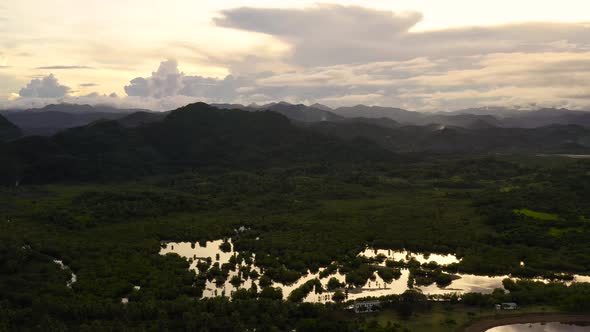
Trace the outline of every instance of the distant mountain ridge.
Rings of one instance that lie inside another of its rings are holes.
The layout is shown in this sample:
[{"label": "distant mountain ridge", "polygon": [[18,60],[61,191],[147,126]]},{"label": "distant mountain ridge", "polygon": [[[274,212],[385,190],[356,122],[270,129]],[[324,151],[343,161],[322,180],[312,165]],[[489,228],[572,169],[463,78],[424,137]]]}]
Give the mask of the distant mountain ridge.
[{"label": "distant mountain ridge", "polygon": [[495,127],[518,128],[534,128],[558,124],[567,125],[571,124],[590,127],[590,112],[561,109],[522,110],[499,107],[485,107],[446,112],[429,113],[410,111],[401,108],[359,105],[334,108],[319,104],[315,104],[308,106],[301,104],[291,104],[283,102],[262,105],[252,105],[246,106],[239,104],[212,104],[216,107],[230,109],[238,109],[250,111],[270,110],[282,114],[295,121],[311,123],[325,121],[348,121],[352,118],[367,119],[390,119],[402,125],[416,125],[420,126],[434,124],[460,127],[472,129]]},{"label": "distant mountain ridge", "polygon": [[233,109],[229,110],[216,108],[203,103],[194,103],[167,113],[158,113],[159,120],[151,113],[142,113],[135,112],[124,119],[96,121],[87,125],[63,130],[51,137],[27,136],[0,146],[0,178],[3,183],[39,183],[63,180],[70,181],[131,178],[168,172],[181,171],[198,167],[228,167],[233,168],[264,167],[302,162],[314,163],[376,161],[394,158],[394,154],[366,140],[356,139],[346,141],[298,126],[283,115],[270,111],[250,112]]},{"label": "distant mountain ridge", "polygon": [[453,154],[460,153],[497,154],[536,154],[541,153],[550,154],[555,153],[590,154],[590,129],[574,125],[555,125],[537,128],[516,128],[486,127],[471,129],[434,124],[419,126],[411,125],[388,128],[374,124],[354,122],[346,123],[322,122],[308,125],[309,129],[347,140],[366,139],[388,150],[398,153],[448,153]]},{"label": "distant mountain ridge", "polygon": [[23,130],[24,134],[31,135],[52,135],[64,129],[86,125],[98,120],[115,120],[137,112],[147,112],[152,113],[151,111],[139,109],[119,109],[109,106],[100,105],[96,106],[72,104],[52,104],[41,108],[22,110],[14,110],[0,111],[0,114],[19,127]]},{"label": "distant mountain ridge", "polygon": [[[417,126],[440,125],[470,129],[509,128],[538,128],[553,125],[577,125],[590,128],[590,112],[561,109],[522,110],[499,107],[482,107],[449,112],[427,113],[410,111],[399,108],[361,105],[333,108],[317,103],[309,106],[284,102],[261,105],[253,104],[248,105],[236,104],[212,104],[212,106],[222,109],[235,109],[252,112],[272,111],[283,115],[296,123],[341,122],[346,123],[357,122],[389,128],[400,126]],[[161,120],[166,112],[157,112],[141,109],[118,109],[110,106],[98,105],[55,104],[36,109],[0,111],[1,115],[21,129],[23,135],[52,135],[64,129],[87,125],[99,120],[118,120],[123,126],[133,127]]]},{"label": "distant mountain ridge", "polygon": [[[51,137],[29,136],[0,143],[0,181],[4,183],[38,183],[67,180],[78,181],[105,179],[127,179],[142,176],[189,170],[202,167],[231,168],[271,167],[299,163],[333,163],[378,162],[403,158],[408,153],[412,155],[445,154],[451,155],[476,154],[590,154],[590,128],[574,125],[553,125],[537,128],[510,128],[487,126],[487,122],[476,128],[466,128],[439,124],[419,125],[406,125],[388,118],[337,118],[333,121],[301,122],[292,120],[277,112],[217,108],[203,103],[194,103],[167,113],[135,112],[114,120],[98,120],[83,126],[62,130]],[[286,105],[288,112],[307,112],[302,106],[293,107]]]},{"label": "distant mountain ridge", "polygon": [[238,104],[212,104],[212,106],[224,109],[237,109],[254,112],[257,111],[272,111],[283,115],[292,120],[302,122],[334,121],[343,119],[344,117],[336,114],[329,110],[328,110],[327,106],[317,104],[320,107],[308,106],[301,104],[292,104],[284,102],[280,102],[276,103],[272,103],[263,105],[252,105],[246,106]]}]

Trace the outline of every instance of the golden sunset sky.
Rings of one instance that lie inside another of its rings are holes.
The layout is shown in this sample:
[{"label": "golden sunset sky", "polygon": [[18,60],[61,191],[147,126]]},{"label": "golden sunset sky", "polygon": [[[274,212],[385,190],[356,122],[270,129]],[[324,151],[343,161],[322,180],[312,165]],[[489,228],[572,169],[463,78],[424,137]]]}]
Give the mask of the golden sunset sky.
[{"label": "golden sunset sky", "polygon": [[282,100],[305,103],[319,102],[334,106],[364,103],[431,111],[490,105],[517,106],[537,105],[578,108],[590,107],[590,8],[590,2],[583,0],[544,1],[402,0],[393,1],[375,0],[326,2],[270,0],[251,1],[125,0],[80,1],[64,0],[7,0],[0,3],[0,106],[35,105],[59,101],[137,105],[163,109],[194,100],[250,103]]}]

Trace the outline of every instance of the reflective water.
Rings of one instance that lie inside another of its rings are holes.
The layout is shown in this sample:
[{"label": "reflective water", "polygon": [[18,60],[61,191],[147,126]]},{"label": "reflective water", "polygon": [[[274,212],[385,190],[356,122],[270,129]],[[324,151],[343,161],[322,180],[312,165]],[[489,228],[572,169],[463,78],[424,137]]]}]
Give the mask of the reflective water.
[{"label": "reflective water", "polygon": [[70,288],[73,286],[71,285],[77,281],[77,277],[75,273],[66,265],[64,264],[62,260],[60,260],[54,259],[53,262],[60,266],[61,269],[69,271],[71,274],[71,279],[66,282],[66,286]]},{"label": "reflective water", "polygon": [[403,250],[399,251],[391,250],[377,249],[367,248],[358,255],[363,256],[369,258],[373,258],[379,255],[385,256],[388,259],[392,259],[398,261],[402,260],[406,262],[413,258],[422,264],[434,261],[435,262],[440,265],[447,265],[461,262],[454,255],[426,254],[413,253]]},{"label": "reflective water", "polygon": [[[240,254],[234,250],[231,238],[228,242],[231,249],[229,252],[223,252],[220,248],[224,240],[208,241],[202,247],[199,243],[181,242],[162,242],[161,254],[175,253],[189,261],[190,269],[198,273],[197,265],[199,261],[211,260],[212,264],[217,262],[221,265],[229,262],[231,257]],[[490,293],[497,288],[503,288],[502,281],[509,276],[496,276],[492,277],[467,274],[457,274],[458,279],[454,280],[447,287],[440,287],[435,284],[413,287],[428,295],[436,295],[471,292]],[[353,300],[370,296],[376,297],[389,295],[400,294],[408,290],[408,281],[410,273],[408,269],[402,269],[400,278],[387,283],[375,272],[362,288],[346,288],[347,300]],[[385,259],[378,265],[385,266],[385,260],[389,259],[407,262],[413,259],[421,263],[435,262],[442,266],[461,262],[456,256],[435,254],[427,255],[405,251],[386,250],[367,248],[358,254],[371,259],[381,254]],[[229,296],[237,289],[241,288],[250,289],[254,283],[260,289],[258,280],[242,279],[242,284],[236,287],[230,283],[231,278],[240,274],[237,268],[235,271],[230,271],[228,277],[223,284],[216,284],[215,280],[207,281],[202,297]],[[327,277],[320,278],[320,274],[325,268],[321,268],[317,273],[308,273],[292,284],[285,284],[273,282],[272,286],[281,288],[285,299],[294,290],[306,282],[318,278],[325,290],[330,278],[336,278],[340,283],[345,283],[345,275],[338,272]],[[303,300],[307,302],[330,302],[333,292],[325,291],[321,294],[317,294],[313,291]],[[240,266],[247,267],[261,275],[263,274],[260,268],[255,265],[255,255],[250,266],[243,261]],[[590,277],[576,276],[575,281],[580,282],[590,282]]]},{"label": "reflective water", "polygon": [[517,324],[501,326],[489,329],[485,332],[521,332],[525,331],[530,332],[575,332],[590,331],[590,326],[580,326],[567,324],[556,322],[549,323],[544,323],[522,324]]}]

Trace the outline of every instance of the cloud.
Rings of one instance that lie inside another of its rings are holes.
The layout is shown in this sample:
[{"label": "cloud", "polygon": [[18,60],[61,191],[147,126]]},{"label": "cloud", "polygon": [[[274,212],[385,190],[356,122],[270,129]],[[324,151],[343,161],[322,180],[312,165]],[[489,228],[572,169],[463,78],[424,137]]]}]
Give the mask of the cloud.
[{"label": "cloud", "polygon": [[[415,12],[398,13],[355,6],[321,4],[301,9],[237,8],[222,11],[213,21],[217,27],[240,30],[242,34],[254,33],[258,41],[230,52],[213,48],[206,50],[189,42],[170,42],[151,51],[148,56],[176,56],[184,62],[206,64],[211,68],[218,68],[215,73],[230,73],[224,79],[184,73],[176,60],[164,60],[154,72],[133,78],[123,89],[128,96],[120,97],[92,93],[82,97],[67,96],[69,89],[53,95],[64,100],[106,103],[166,110],[194,101],[245,103],[283,100],[296,103],[324,103],[334,107],[359,103],[407,108],[412,110],[435,111],[491,105],[513,106],[534,103],[544,106],[560,106],[590,110],[590,25],[570,23],[524,23],[416,32],[414,28],[422,19],[422,14]],[[123,54],[118,47],[98,45],[92,52],[93,56],[100,54],[104,59],[91,61],[112,65],[132,62],[140,54]],[[41,68],[62,69],[89,69],[83,66],[53,66]],[[28,85],[20,95],[34,95]],[[92,88],[95,83],[82,83],[79,87]]]},{"label": "cloud", "polygon": [[518,53],[500,53],[472,56],[456,56],[439,59],[419,58],[402,61],[387,61],[314,67],[278,73],[267,72],[263,74],[248,76],[231,76],[221,79],[185,75],[178,68],[178,62],[170,60],[162,62],[159,69],[149,77],[133,79],[126,89],[129,96],[151,99],[166,99],[168,105],[174,104],[173,100],[186,100],[191,98],[208,102],[236,102],[245,103],[283,100],[296,103],[323,103],[333,106],[341,106],[360,103],[403,107],[414,110],[435,111],[490,105],[525,105],[536,101],[545,106],[564,106],[576,108],[588,108],[590,104],[589,92],[585,87],[590,86],[590,52],[547,52],[538,54]]},{"label": "cloud", "polygon": [[324,4],[301,9],[276,9],[243,7],[221,11],[221,17],[214,19],[216,26],[267,34],[291,45],[292,53],[290,61],[308,67],[381,61],[406,60],[422,57],[435,58],[515,52],[548,52],[568,50],[590,50],[590,27],[586,24],[562,23],[525,23],[480,27],[469,27],[434,31],[412,32],[411,29],[422,19],[422,15],[416,12],[396,13],[353,6],[329,5]]},{"label": "cloud", "polygon": [[177,95],[183,86],[182,81],[184,74],[179,72],[178,68],[178,64],[176,60],[168,60],[160,63],[160,65],[157,71],[152,73],[151,77],[146,78],[138,77],[130,81],[130,84],[124,87],[125,91],[129,96],[152,97],[159,98]]},{"label": "cloud", "polygon": [[176,60],[167,60],[160,63],[158,70],[152,73],[151,77],[138,77],[131,80],[129,85],[125,86],[124,89],[128,96],[159,98],[178,96],[199,97],[204,100],[212,101],[229,100],[235,99],[239,94],[239,89],[250,84],[254,84],[252,80],[236,77],[230,75],[223,79],[212,78],[186,75],[178,70],[178,64]]},{"label": "cloud", "polygon": [[390,51],[393,42],[422,19],[422,14],[417,12],[394,13],[387,11],[379,11],[362,7],[320,4],[316,6],[303,9],[272,9],[244,7],[222,11],[222,17],[214,19],[214,23],[218,26],[262,33],[272,35],[293,46],[292,60],[297,64],[306,65],[323,65],[371,60],[372,61],[385,58]]},{"label": "cloud", "polygon": [[222,12],[222,17],[214,19],[214,23],[221,26],[259,32],[283,37],[294,40],[303,36],[307,37],[312,36],[316,39],[332,39],[335,35],[346,36],[344,39],[354,42],[365,41],[381,41],[389,38],[393,35],[404,33],[422,19],[422,14],[417,12],[394,13],[387,11],[379,11],[358,6],[348,6],[320,4],[306,9],[275,9],[253,8],[244,7],[226,10]]},{"label": "cloud", "polygon": [[37,67],[34,69],[45,70],[61,70],[80,69],[94,69],[93,67],[87,66],[77,66],[59,65],[56,65],[52,66]]},{"label": "cloud", "polygon": [[70,88],[64,85],[59,84],[57,78],[52,74],[51,74],[41,79],[34,79],[29,82],[26,87],[20,89],[19,94],[20,97],[31,98],[29,97],[38,98],[61,98],[65,96],[68,92]]}]

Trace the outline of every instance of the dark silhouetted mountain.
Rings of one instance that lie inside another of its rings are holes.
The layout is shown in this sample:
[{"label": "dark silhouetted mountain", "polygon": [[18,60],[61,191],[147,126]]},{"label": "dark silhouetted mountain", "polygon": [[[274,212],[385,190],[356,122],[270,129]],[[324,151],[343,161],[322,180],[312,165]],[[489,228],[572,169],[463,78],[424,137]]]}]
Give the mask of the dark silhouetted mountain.
[{"label": "dark silhouetted mountain", "polygon": [[234,109],[246,111],[255,111],[259,110],[259,106],[255,104],[252,104],[247,106],[240,104],[220,103],[214,104],[216,103],[210,105],[212,106],[221,109]]},{"label": "dark silhouetted mountain", "polygon": [[411,126],[403,126],[396,128],[387,128],[376,125],[364,123],[325,122],[308,125],[313,130],[348,140],[363,138],[378,144],[382,147],[398,153],[409,152],[464,153],[505,153],[524,154],[547,153],[590,153],[590,130],[580,126],[568,125],[556,125],[532,129],[514,128],[486,127],[471,129],[441,125]]},{"label": "dark silhouetted mountain", "polygon": [[[398,153],[493,154],[536,154],[541,153],[590,154],[590,129],[574,125],[555,125],[536,128],[505,128],[479,122],[471,123],[471,128],[435,124],[423,125],[402,125],[390,119],[362,118],[339,118],[334,121],[307,122],[293,121],[275,111],[245,111],[233,109],[219,109],[203,103],[196,103],[172,111],[167,114],[135,113],[119,120],[98,120],[83,126],[63,130],[51,137],[27,137],[0,144],[3,180],[7,183],[23,182],[36,183],[66,180],[74,181],[130,178],[205,167],[240,168],[253,168],[289,165],[299,163],[344,163],[391,160],[399,157]],[[461,121],[488,119],[485,117],[460,115]]]},{"label": "dark silhouetted mountain", "polygon": [[372,125],[387,128],[397,128],[401,126],[398,122],[389,118],[370,118],[359,117],[355,118],[344,118],[335,122],[348,123],[355,123]]},{"label": "dark silhouetted mountain", "polygon": [[425,113],[409,111],[397,108],[372,106],[359,105],[351,107],[341,107],[333,110],[324,105],[318,104],[307,106],[300,104],[295,105],[283,102],[261,105],[254,105],[246,106],[239,104],[214,104],[213,106],[226,109],[237,109],[251,111],[269,110],[282,114],[295,121],[310,123],[324,121],[330,121],[334,122],[341,121],[357,121],[365,123],[371,123],[387,127],[395,127],[400,124],[411,125],[419,125],[440,124],[475,129],[499,126],[501,125],[498,119],[491,115],[484,115],[445,113]]},{"label": "dark silhouetted mountain", "polygon": [[167,116],[169,112],[151,112],[140,111],[130,114],[116,120],[120,124],[125,127],[133,128],[150,123],[157,122],[163,120]]},{"label": "dark silhouetted mountain", "polygon": [[224,167],[241,168],[291,164],[297,162],[352,162],[391,159],[394,155],[370,142],[360,139],[347,142],[296,126],[286,117],[275,112],[265,111],[254,112],[218,109],[203,103],[196,103],[172,111],[161,120],[140,124],[135,128],[127,127],[114,120],[100,120],[84,126],[64,130],[51,137],[26,137],[10,143],[4,148],[12,164],[20,165],[9,178],[11,183],[15,181],[32,182],[94,180],[124,178],[132,178],[145,175],[186,170],[198,167]]},{"label": "dark silhouetted mountain", "polygon": [[438,114],[426,114],[424,118],[413,123],[415,125],[420,125],[439,124],[447,126],[451,126],[472,129],[479,129],[483,128],[496,127],[500,126],[500,121],[493,116],[489,115],[458,114],[454,115]]},{"label": "dark silhouetted mountain", "polygon": [[387,118],[406,125],[422,125],[439,124],[443,125],[477,129],[478,128],[499,126],[499,120],[493,116],[489,115],[461,114],[431,113],[414,112],[398,108],[373,106],[358,105],[351,107],[341,107],[333,111],[338,114],[349,117],[380,118]]},{"label": "dark silhouetted mountain", "polygon": [[147,111],[149,110],[135,108],[125,109],[117,108],[112,106],[106,105],[97,105],[79,104],[61,103],[59,104],[51,104],[41,108],[29,109],[29,111],[38,112],[42,112],[53,111],[69,113],[75,114],[86,113],[114,113],[118,114],[123,113],[132,113],[140,111]]},{"label": "dark silhouetted mountain", "polygon": [[325,111],[332,112],[333,112],[333,109],[331,107],[318,103],[316,103],[311,105],[308,107]]},{"label": "dark silhouetted mountain", "polygon": [[487,115],[492,116],[498,118],[503,118],[510,117],[528,112],[530,110],[517,109],[513,108],[492,106],[488,106],[486,107],[472,108],[464,109],[448,112],[442,112],[439,114],[452,115],[464,114],[481,115]]},{"label": "dark silhouetted mountain", "polygon": [[590,127],[590,112],[578,111],[574,111],[566,109],[558,109],[548,108],[546,109],[542,109],[535,111],[524,112],[514,116],[506,118],[502,120],[502,125],[506,127],[531,128],[553,125],[553,124],[570,125],[577,125],[586,127]]},{"label": "dark silhouetted mountain", "polygon": [[118,109],[108,106],[98,106],[67,104],[56,104],[52,105],[48,105],[42,108],[14,111],[4,111],[0,112],[5,117],[23,130],[26,135],[51,135],[63,129],[85,125],[101,119],[115,120],[132,113],[146,110],[132,109]]},{"label": "dark silhouetted mountain", "polygon": [[330,111],[312,107],[301,104],[296,105],[284,102],[280,102],[278,103],[273,103],[262,105],[252,105],[246,106],[238,104],[212,104],[212,106],[225,109],[236,109],[248,111],[272,111],[281,114],[294,121],[304,122],[334,121],[344,118],[337,115]]},{"label": "dark silhouetted mountain", "polygon": [[344,118],[332,112],[299,104],[295,105],[283,102],[274,104],[261,106],[260,109],[276,112],[286,116],[290,119],[301,122],[309,122],[332,121],[338,120]]},{"label": "dark silhouetted mountain", "polygon": [[495,123],[489,123],[497,126],[516,128],[537,128],[556,124],[563,125],[578,125],[586,127],[590,127],[590,112],[580,111],[576,111],[565,109],[546,108],[535,110],[524,110],[496,107],[478,108],[468,109],[446,113],[438,113],[445,115],[455,115],[460,114],[465,115],[469,114],[478,115],[486,115],[493,116],[499,120]]},{"label": "dark silhouetted mountain", "polygon": [[22,134],[22,132],[20,128],[12,123],[0,114],[0,141],[3,141],[12,139],[20,137]]},{"label": "dark silhouetted mountain", "polygon": [[360,117],[363,118],[389,118],[403,124],[414,124],[423,119],[425,115],[424,113],[414,112],[398,108],[374,106],[358,105],[350,107],[340,107],[332,111],[341,116],[352,118]]},{"label": "dark silhouetted mountain", "polygon": [[565,109],[542,109],[533,111],[512,109],[499,107],[489,107],[468,109],[445,113],[425,113],[408,111],[398,108],[358,105],[351,107],[341,107],[332,111],[337,114],[348,117],[358,117],[379,118],[386,117],[406,125],[423,125],[436,124],[473,129],[478,129],[492,127],[523,128],[535,128],[548,126],[556,124],[563,125],[576,125],[590,127],[590,112],[578,111],[573,111]]},{"label": "dark silhouetted mountain", "polygon": [[384,151],[374,145],[356,141],[350,146],[339,140],[297,127],[283,115],[268,111],[246,112],[247,111],[219,109],[203,103],[197,103],[172,111],[163,121],[153,123],[140,128],[148,143],[176,163],[188,163],[194,165],[219,164],[251,164],[266,165],[276,162],[280,163],[284,162],[328,160],[334,161],[372,159],[385,157]]}]

